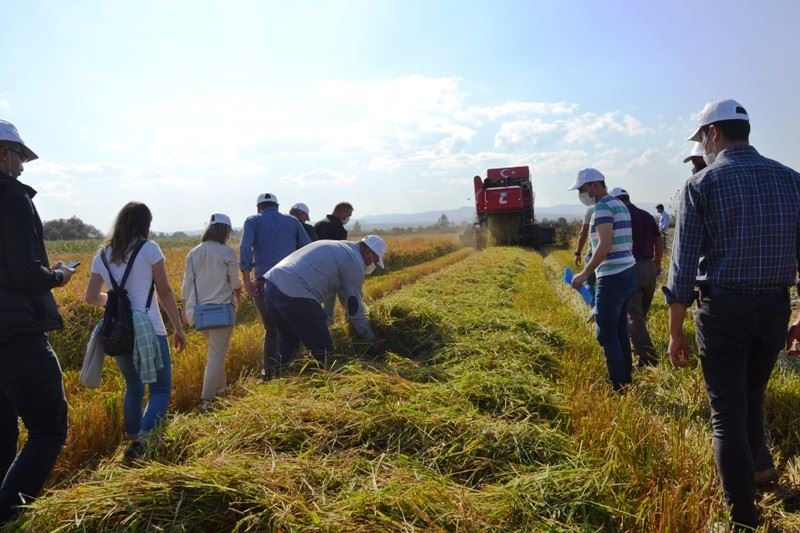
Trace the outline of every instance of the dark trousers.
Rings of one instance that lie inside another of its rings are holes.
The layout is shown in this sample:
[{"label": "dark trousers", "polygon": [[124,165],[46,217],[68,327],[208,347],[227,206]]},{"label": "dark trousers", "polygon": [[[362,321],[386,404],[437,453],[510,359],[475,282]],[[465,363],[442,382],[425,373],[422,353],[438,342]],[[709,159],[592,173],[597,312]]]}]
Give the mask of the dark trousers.
[{"label": "dark trousers", "polygon": [[615,390],[620,390],[631,383],[632,363],[631,349],[627,323],[627,312],[628,302],[634,290],[635,280],[635,267],[631,267],[622,272],[597,278],[595,302],[595,314],[596,336],[605,356],[610,379]]},{"label": "dark trousers", "polygon": [[765,436],[763,405],[765,389],[779,352],[784,345],[790,310],[788,290],[757,294],[711,287],[702,289],[698,311],[695,316],[698,346],[711,409],[715,462],[722,483],[725,500],[731,507],[731,517],[734,522],[754,527],[760,522],[754,501],[755,493],[754,471],[773,467]]},{"label": "dark trousers", "polygon": [[[60,365],[45,335],[41,334],[19,335],[0,342],[0,480],[0,525],[16,513],[16,506],[38,495],[47,479],[67,436],[67,408]],[[18,418],[22,419],[28,432],[28,438],[22,450],[17,455],[17,443],[19,435]]]},{"label": "dark trousers", "polygon": [[647,326],[647,316],[653,299],[657,281],[657,267],[653,259],[644,259],[636,262],[636,283],[634,292],[628,304],[628,322],[631,341],[633,345],[633,350],[639,357],[638,366],[652,366],[657,364],[658,360]]},{"label": "dark trousers", "polygon": [[280,362],[278,356],[278,331],[271,317],[267,311],[265,296],[265,281],[263,277],[259,277],[255,282],[259,292],[259,295],[254,300],[258,312],[265,330],[264,340],[262,354],[262,378],[269,379],[276,376],[280,369]]},{"label": "dark trousers", "polygon": [[334,348],[327,322],[327,316],[320,303],[312,299],[290,297],[284,294],[268,281],[266,288],[266,302],[267,310],[276,326],[279,333],[279,343],[278,348],[281,364],[285,365],[289,362],[298,348],[301,342],[321,364],[327,364],[327,358]]}]

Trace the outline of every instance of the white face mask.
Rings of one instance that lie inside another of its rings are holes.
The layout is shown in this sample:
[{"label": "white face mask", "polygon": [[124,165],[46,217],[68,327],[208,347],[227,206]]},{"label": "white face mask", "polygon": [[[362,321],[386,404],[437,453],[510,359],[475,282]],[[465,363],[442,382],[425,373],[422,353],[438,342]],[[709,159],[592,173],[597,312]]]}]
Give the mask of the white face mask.
[{"label": "white face mask", "polygon": [[592,197],[588,191],[587,192],[579,193],[579,199],[584,206],[590,207],[596,204],[596,199]]},{"label": "white face mask", "polygon": [[706,165],[710,165],[714,163],[716,159],[716,155],[710,148],[706,146],[706,142],[710,140],[710,130],[702,140],[702,144],[705,154],[704,152],[703,158],[706,163]]},{"label": "white face mask", "polygon": [[369,275],[373,273],[376,269],[376,264],[374,263],[365,266],[365,271],[366,275]]}]

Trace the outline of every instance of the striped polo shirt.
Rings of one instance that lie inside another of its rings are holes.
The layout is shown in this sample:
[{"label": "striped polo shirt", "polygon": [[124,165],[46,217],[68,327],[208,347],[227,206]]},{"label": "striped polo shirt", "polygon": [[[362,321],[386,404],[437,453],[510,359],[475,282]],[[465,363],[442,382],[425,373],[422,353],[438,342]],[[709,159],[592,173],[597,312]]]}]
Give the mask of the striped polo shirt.
[{"label": "striped polo shirt", "polygon": [[595,204],[590,226],[589,234],[593,255],[596,251],[599,241],[596,227],[602,224],[613,224],[612,235],[613,235],[612,246],[609,252],[597,268],[595,272],[597,277],[609,276],[622,272],[635,265],[635,261],[632,251],[633,247],[632,226],[630,214],[626,206],[619,200],[607,194]]}]

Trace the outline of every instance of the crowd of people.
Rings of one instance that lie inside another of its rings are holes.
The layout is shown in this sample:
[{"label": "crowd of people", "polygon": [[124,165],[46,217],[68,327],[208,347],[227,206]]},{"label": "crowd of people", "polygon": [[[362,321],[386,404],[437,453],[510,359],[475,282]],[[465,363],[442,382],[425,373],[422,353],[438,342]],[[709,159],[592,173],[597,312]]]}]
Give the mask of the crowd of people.
[{"label": "crowd of people", "polygon": [[[766,387],[781,348],[792,350],[800,338],[800,316],[790,325],[790,288],[796,284],[800,262],[800,173],[761,155],[749,144],[750,118],[744,107],[733,99],[709,101],[699,115],[699,124],[688,140],[695,143],[684,162],[692,162],[692,174],[680,190],[667,283],[662,287],[669,309],[668,357],[676,367],[690,367],[690,346],[683,329],[687,310],[696,303],[695,321],[697,347],[710,405],[715,463],[735,528],[757,528],[760,518],[755,504],[756,488],[773,482],[779,478],[766,439],[763,401]],[[637,353],[640,367],[659,362],[647,329],[646,317],[661,269],[661,252],[667,239],[670,220],[662,204],[657,205],[658,221],[632,204],[628,192],[622,188],[607,189],[604,175],[592,168],[581,170],[571,190],[578,190],[580,200],[589,207],[576,250],[576,263],[581,264],[582,249],[588,237],[592,251],[582,271],[573,278],[575,288],[588,282],[594,291],[592,316],[614,390],[624,394],[632,385],[632,350]]]},{"label": "crowd of people", "polygon": [[[129,202],[118,212],[108,239],[93,258],[84,301],[105,308],[104,317],[93,330],[80,373],[81,384],[98,387],[111,336],[116,344],[125,338],[125,318],[112,315],[122,326],[108,329],[109,307],[126,305],[131,327],[130,350],[113,358],[125,382],[123,413],[126,461],[136,459],[144,453],[148,436],[166,417],[172,388],[171,349],[161,309],[172,324],[174,349],[181,351],[186,345],[185,326],[194,326],[207,341],[208,354],[201,395],[201,410],[211,410],[215,398],[226,393],[225,360],[235,323],[235,311],[244,297],[242,288],[252,297],[265,330],[261,374],[264,381],[277,377],[303,344],[320,365],[327,366],[333,347],[330,331],[337,296],[354,330],[367,341],[376,341],[367,319],[361,291],[366,276],[383,265],[388,246],[380,236],[370,234],[358,241],[348,241],[346,225],[354,209],[348,201],[337,204],[330,215],[310,226],[308,205],[296,202],[287,214],[280,213],[277,195],[265,192],[256,198],[256,213],[245,220],[238,254],[227,244],[233,230],[229,215],[212,213],[200,244],[187,253],[181,290],[183,313],[169,284],[164,254],[158,244],[149,238],[153,213],[143,202]],[[11,123],[0,120],[0,481],[0,526],[14,517],[20,505],[31,501],[41,490],[67,437],[67,405],[59,362],[48,342],[46,333],[64,327],[51,290],[69,283],[77,265],[57,262],[50,267],[40,218],[32,200],[37,192],[18,181],[24,163],[37,158]],[[27,429],[27,441],[17,453],[19,417]]]},{"label": "crowd of people", "polygon": [[[345,201],[312,227],[308,205],[298,202],[284,215],[274,193],[262,193],[256,198],[256,213],[245,220],[238,255],[227,243],[232,231],[230,216],[213,213],[201,241],[186,257],[182,287],[183,315],[168,282],[164,254],[149,237],[152,214],[145,204],[130,201],[119,212],[109,238],[93,259],[85,301],[106,308],[124,293],[130,302],[134,337],[130,353],[113,357],[125,381],[124,420],[128,460],[141,456],[148,435],[166,415],[172,385],[170,348],[160,306],[172,324],[175,350],[186,345],[185,325],[195,325],[208,343],[208,356],[201,395],[201,408],[207,411],[226,389],[225,360],[233,329],[235,310],[246,294],[254,301],[265,330],[260,377],[266,381],[279,376],[302,343],[320,365],[326,366],[334,345],[329,330],[337,297],[352,328],[367,341],[375,340],[362,300],[364,277],[383,264],[387,244],[376,234],[348,242],[346,227],[354,207]],[[766,439],[763,406],[765,389],[780,350],[800,341],[800,316],[790,326],[789,288],[796,284],[800,257],[800,173],[762,156],[749,144],[750,118],[743,106],[734,100],[715,100],[705,106],[690,140],[695,143],[684,162],[692,162],[692,174],[680,190],[667,282],[662,289],[669,307],[669,358],[676,367],[690,366],[690,346],[682,328],[688,308],[696,303],[697,346],[711,409],[714,455],[725,499],[736,527],[756,528],[760,520],[755,504],[756,486],[778,478]],[[67,436],[67,407],[58,359],[47,341],[47,332],[63,327],[51,289],[68,284],[75,269],[59,261],[50,267],[40,219],[33,202],[36,191],[18,181],[25,162],[37,159],[11,123],[0,121],[0,456],[0,525],[14,516],[19,505],[38,495]],[[642,368],[659,364],[659,357],[647,328],[647,316],[659,281],[671,220],[663,205],[657,205],[658,218],[635,206],[627,189],[607,187],[605,176],[597,169],[585,168],[571,187],[587,207],[574,259],[582,269],[571,282],[592,287],[591,314],[613,389],[624,395],[633,385],[633,352]],[[92,334],[81,374],[83,383],[97,384],[103,366],[103,320]],[[18,418],[27,426],[28,438],[17,454]],[[588,241],[589,251],[584,263],[582,250]],[[149,395],[143,409],[145,384]]]}]

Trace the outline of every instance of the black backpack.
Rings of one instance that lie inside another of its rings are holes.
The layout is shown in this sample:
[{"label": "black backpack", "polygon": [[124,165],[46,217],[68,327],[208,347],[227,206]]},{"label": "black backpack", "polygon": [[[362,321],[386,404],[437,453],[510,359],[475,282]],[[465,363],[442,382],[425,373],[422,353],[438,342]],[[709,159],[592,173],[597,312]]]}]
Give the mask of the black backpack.
[{"label": "black backpack", "polygon": [[[111,356],[129,356],[133,354],[134,340],[134,331],[132,309],[127,292],[124,288],[135,259],[146,240],[141,240],[134,249],[126,266],[121,282],[118,284],[111,273],[108,262],[105,256],[105,250],[100,252],[101,259],[108,272],[112,288],[107,293],[108,298],[105,307],[101,332],[101,336],[104,352]],[[154,291],[154,281],[147,296],[146,311],[150,308]]]}]

